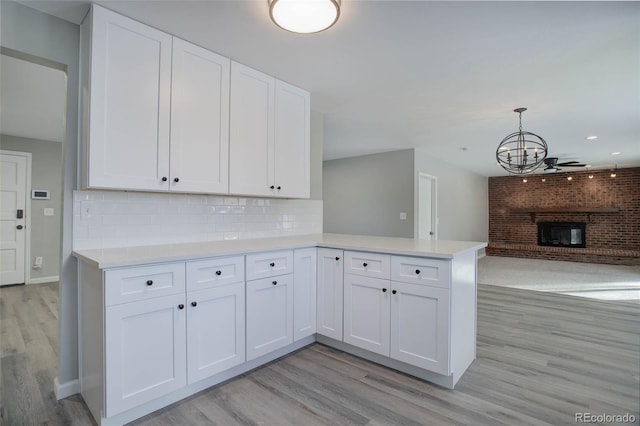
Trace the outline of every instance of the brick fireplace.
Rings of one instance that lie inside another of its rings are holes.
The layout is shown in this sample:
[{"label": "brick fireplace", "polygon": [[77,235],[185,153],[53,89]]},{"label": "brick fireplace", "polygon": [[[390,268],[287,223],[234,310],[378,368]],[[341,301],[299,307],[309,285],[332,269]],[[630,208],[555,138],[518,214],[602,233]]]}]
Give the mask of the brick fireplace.
[{"label": "brick fireplace", "polygon": [[[610,171],[578,172],[543,174],[526,176],[527,182],[523,182],[523,177],[510,176],[489,178],[489,244],[487,248],[488,255],[631,265],[640,265],[640,168],[618,169],[616,178],[610,177]],[[584,247],[568,244],[539,244],[539,222],[574,224],[584,222]]]}]

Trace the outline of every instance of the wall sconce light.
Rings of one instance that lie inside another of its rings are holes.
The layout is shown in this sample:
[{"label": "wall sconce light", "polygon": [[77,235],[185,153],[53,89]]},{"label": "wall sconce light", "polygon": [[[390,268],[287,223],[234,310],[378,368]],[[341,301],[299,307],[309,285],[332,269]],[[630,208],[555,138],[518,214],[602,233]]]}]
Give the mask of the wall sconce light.
[{"label": "wall sconce light", "polygon": [[546,178],[544,176],[541,180],[542,182],[546,182]]},{"label": "wall sconce light", "polygon": [[610,176],[611,178],[615,178],[617,175],[617,164],[612,170]]},{"label": "wall sconce light", "polygon": [[523,181],[523,183],[527,183],[529,181],[525,178],[521,181]]},{"label": "wall sconce light", "polygon": [[572,176],[568,176],[567,179],[568,181],[572,181],[573,179],[573,177]]}]

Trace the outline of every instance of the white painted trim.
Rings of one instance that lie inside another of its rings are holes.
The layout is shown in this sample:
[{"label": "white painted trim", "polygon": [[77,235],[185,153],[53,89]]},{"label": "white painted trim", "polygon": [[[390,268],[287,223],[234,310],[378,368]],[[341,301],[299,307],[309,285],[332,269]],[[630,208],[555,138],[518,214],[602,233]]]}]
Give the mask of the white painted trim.
[{"label": "white painted trim", "polygon": [[30,279],[28,284],[40,284],[54,282],[59,282],[60,278],[59,276],[45,276],[47,277],[43,277]]},{"label": "white painted trim", "polygon": [[68,397],[72,395],[80,393],[80,383],[77,379],[64,383],[59,383],[58,377],[54,377],[54,390],[57,401]]},{"label": "white painted trim", "polygon": [[482,248],[477,251],[477,260],[481,259],[482,258],[486,257],[486,248]]}]

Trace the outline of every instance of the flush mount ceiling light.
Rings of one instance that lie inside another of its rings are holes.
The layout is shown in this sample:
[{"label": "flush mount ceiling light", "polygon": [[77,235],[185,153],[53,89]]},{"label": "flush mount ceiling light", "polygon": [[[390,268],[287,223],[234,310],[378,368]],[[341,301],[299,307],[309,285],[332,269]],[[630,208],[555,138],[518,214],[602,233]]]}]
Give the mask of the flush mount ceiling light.
[{"label": "flush mount ceiling light", "polygon": [[519,114],[519,130],[506,136],[499,145],[496,152],[496,158],[500,166],[510,173],[517,174],[531,173],[543,164],[547,154],[547,143],[543,138],[533,133],[522,130],[522,122],[521,115],[528,108],[518,108],[513,111]]},{"label": "flush mount ceiling light", "polygon": [[274,23],[285,30],[297,33],[316,33],[327,29],[336,23],[340,14],[340,0],[268,0],[270,16]]}]

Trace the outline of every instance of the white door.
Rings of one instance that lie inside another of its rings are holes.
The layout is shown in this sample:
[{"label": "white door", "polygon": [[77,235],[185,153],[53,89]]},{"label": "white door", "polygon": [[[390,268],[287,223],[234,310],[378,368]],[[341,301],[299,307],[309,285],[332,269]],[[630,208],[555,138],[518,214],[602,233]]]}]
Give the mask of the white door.
[{"label": "white door", "polygon": [[391,304],[391,342],[390,357],[444,375],[449,375],[449,289],[397,282],[393,281],[392,285]]},{"label": "white door", "polygon": [[184,293],[106,307],[105,316],[105,362],[106,418],[135,407],[178,389],[186,385],[186,331],[185,298]]},{"label": "white door", "polygon": [[273,177],[274,110],[275,78],[240,64],[232,62],[231,67],[230,131],[229,180],[229,192],[235,194],[271,196],[276,193]]},{"label": "white door", "polygon": [[283,197],[296,198],[309,198],[310,194],[310,96],[308,92],[283,82],[276,80],[275,91],[275,121],[274,182],[277,190],[274,195]]},{"label": "white door", "polygon": [[172,67],[170,185],[172,191],[212,193],[228,193],[229,111],[229,96],[230,60],[214,53],[177,38],[173,38]]},{"label": "white door", "polygon": [[349,274],[345,274],[344,283],[344,342],[382,355],[389,356],[390,310],[390,281],[381,279]]},{"label": "white door", "polygon": [[247,324],[246,357],[248,361],[293,343],[293,279],[291,274],[246,282],[246,312]]},{"label": "white door", "polygon": [[315,247],[303,249],[295,250],[294,255],[294,341],[316,333],[316,276],[317,256]]},{"label": "white door", "polygon": [[337,340],[342,341],[343,335],[343,251],[334,249],[318,248],[318,255],[317,301],[317,333]]},{"label": "white door", "polygon": [[187,365],[188,383],[190,384],[245,362],[245,339],[244,282],[207,289],[187,293]]},{"label": "white door", "polygon": [[433,240],[437,239],[437,178],[420,172],[418,175],[418,198],[417,207],[418,211],[416,215],[418,223],[418,239],[424,239]]},{"label": "white door", "polygon": [[0,170],[1,174],[0,189],[0,264],[1,273],[0,285],[5,285],[25,283],[26,220],[26,195],[30,154],[22,153],[10,153],[4,150],[0,155]]},{"label": "white door", "polygon": [[172,36],[136,21],[94,5],[92,9],[93,17],[91,56],[89,163],[89,187],[166,191],[169,187],[169,157]]}]

